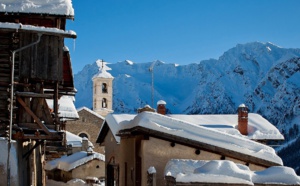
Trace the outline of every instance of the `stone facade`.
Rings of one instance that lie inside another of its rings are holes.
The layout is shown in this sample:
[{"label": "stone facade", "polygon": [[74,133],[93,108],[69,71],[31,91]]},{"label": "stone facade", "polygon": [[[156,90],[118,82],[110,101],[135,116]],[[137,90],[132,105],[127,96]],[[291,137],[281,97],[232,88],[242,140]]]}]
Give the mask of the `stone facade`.
[{"label": "stone facade", "polygon": [[55,169],[47,172],[48,179],[51,179],[57,181],[67,182],[72,179],[76,179],[75,178],[84,180],[88,177],[95,177],[99,179],[101,179],[105,177],[105,165],[104,161],[98,160],[99,159],[94,159],[79,166],[69,171],[59,170],[61,169]]},{"label": "stone facade", "polygon": [[105,117],[108,114],[112,112],[112,107],[113,97],[112,99],[113,91],[113,80],[112,78],[108,78],[96,77],[97,78],[93,78],[93,110],[97,113]]},{"label": "stone facade", "polygon": [[94,147],[94,151],[99,153],[104,154],[104,148],[96,144],[96,141],[101,127],[104,120],[104,118],[98,114],[91,110],[85,107],[82,108],[78,110],[79,120],[73,121],[68,121],[66,125],[66,130],[81,137],[85,137],[89,139],[89,141],[93,143]]}]

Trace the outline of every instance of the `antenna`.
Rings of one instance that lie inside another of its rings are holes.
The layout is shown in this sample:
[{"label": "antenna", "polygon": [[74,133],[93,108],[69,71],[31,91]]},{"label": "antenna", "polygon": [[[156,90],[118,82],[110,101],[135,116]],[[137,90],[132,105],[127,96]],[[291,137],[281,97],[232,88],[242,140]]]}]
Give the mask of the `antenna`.
[{"label": "antenna", "polygon": [[103,70],[104,62],[103,58],[102,60],[101,58],[102,65],[102,69],[100,70]]},{"label": "antenna", "polygon": [[156,64],[157,60],[153,62],[149,68],[149,71],[152,72],[152,81],[151,94],[152,104],[152,108],[154,108],[154,73],[153,73],[155,62]]}]

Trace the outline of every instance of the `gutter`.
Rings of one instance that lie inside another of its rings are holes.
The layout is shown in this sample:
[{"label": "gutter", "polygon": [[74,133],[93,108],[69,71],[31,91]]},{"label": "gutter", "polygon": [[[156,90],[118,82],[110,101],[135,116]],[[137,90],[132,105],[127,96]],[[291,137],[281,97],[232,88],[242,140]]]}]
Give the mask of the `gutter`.
[{"label": "gutter", "polygon": [[14,88],[14,75],[15,59],[15,53],[16,53],[30,47],[35,45],[39,43],[42,35],[41,33],[38,33],[38,40],[32,43],[22,47],[13,51],[12,52],[12,65],[11,82],[11,87],[10,104],[10,120],[9,137],[9,142],[11,141],[12,131],[12,127],[13,111],[13,104]]}]

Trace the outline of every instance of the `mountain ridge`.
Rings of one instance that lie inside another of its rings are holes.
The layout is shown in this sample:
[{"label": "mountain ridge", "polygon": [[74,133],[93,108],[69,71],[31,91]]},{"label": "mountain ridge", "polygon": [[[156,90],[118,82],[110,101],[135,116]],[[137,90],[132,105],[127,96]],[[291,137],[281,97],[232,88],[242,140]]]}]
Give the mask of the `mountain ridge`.
[{"label": "mountain ridge", "polygon": [[[271,43],[251,42],[253,43],[238,44],[234,47],[226,51],[217,59],[210,59],[186,65],[180,65],[173,63],[166,63],[158,60],[154,62],[136,63],[129,60],[107,64],[112,70],[108,71],[114,76],[113,87],[113,109],[115,113],[136,113],[137,109],[146,105],[152,105],[152,72],[154,79],[154,104],[159,100],[166,100],[168,111],[174,114],[180,113],[187,114],[233,114],[241,103],[245,103],[252,112],[260,114],[276,126],[285,136],[287,140],[286,145],[291,140],[295,140],[300,136],[293,130],[297,130],[300,123],[300,102],[299,98],[300,92],[300,49],[288,49],[279,47]],[[82,70],[74,76],[75,82],[75,86],[78,91],[75,104],[77,108],[83,106],[92,107],[92,76],[98,72],[98,66],[94,63],[86,66]],[[154,64],[153,71],[149,71],[150,66]],[[285,159],[292,161],[290,157]],[[298,165],[297,174],[300,171]],[[300,149],[296,152],[300,154]]]}]

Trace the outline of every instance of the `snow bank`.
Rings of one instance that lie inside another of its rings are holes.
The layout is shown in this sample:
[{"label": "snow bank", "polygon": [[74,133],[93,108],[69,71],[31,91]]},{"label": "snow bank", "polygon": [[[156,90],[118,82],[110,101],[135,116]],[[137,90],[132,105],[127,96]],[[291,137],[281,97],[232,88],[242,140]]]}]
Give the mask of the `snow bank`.
[{"label": "snow bank", "polygon": [[170,176],[175,178],[177,182],[191,182],[214,183],[237,183],[250,185],[271,183],[276,184],[286,184],[284,185],[300,184],[300,177],[296,175],[295,171],[288,167],[279,166],[271,167],[262,171],[251,171],[247,166],[239,164],[235,164],[234,162],[226,160],[215,160],[211,161],[197,160],[173,159],[166,164],[165,170],[165,176]]},{"label": "snow bank", "polygon": [[4,3],[3,0],[0,4],[0,12],[6,12],[27,13],[42,13],[56,15],[61,15],[74,16],[74,10],[72,6],[72,1],[70,0],[49,0],[45,1],[37,0],[25,0],[27,1],[21,0],[4,0]]}]

